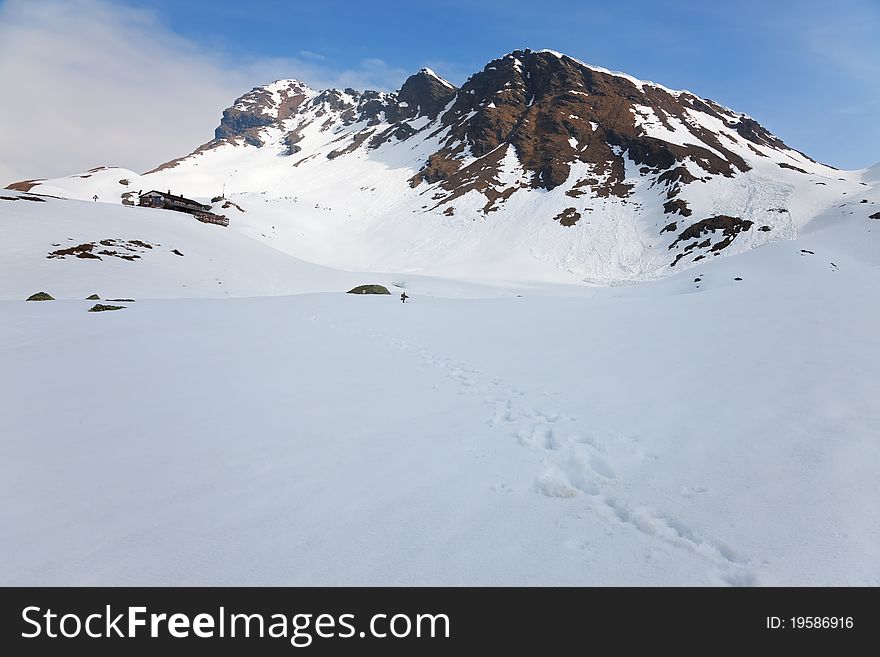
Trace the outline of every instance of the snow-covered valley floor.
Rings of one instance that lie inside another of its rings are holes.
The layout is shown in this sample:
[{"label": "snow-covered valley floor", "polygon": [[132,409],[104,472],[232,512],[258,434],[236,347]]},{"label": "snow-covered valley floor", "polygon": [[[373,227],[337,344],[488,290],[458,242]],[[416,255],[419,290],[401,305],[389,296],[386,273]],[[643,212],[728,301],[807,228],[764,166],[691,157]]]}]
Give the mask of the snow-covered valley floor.
[{"label": "snow-covered valley floor", "polygon": [[87,313],[88,301],[0,302],[0,528],[0,584],[308,585],[880,585],[880,275],[875,224],[855,220],[695,269],[655,284],[598,290],[591,298],[528,294],[498,298],[442,298],[413,294],[413,300],[327,292],[289,296],[216,299],[140,299],[117,313]]}]

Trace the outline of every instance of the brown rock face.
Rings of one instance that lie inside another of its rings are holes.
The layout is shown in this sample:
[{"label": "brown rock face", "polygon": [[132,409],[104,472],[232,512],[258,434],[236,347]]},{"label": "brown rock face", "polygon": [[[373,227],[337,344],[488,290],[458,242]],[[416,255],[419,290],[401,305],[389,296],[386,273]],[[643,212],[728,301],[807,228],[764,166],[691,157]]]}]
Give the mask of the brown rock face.
[{"label": "brown rock face", "polygon": [[[688,112],[699,111],[721,120],[753,143],[777,145],[783,144],[754,122],[688,93],[676,93],[648,84],[638,84],[627,77],[597,70],[552,52],[516,51],[487,65],[464,84],[451,109],[441,119],[452,131],[443,148],[431,156],[412,184],[440,182],[453,195],[464,186],[482,191],[491,186],[491,170],[477,181],[461,162],[463,154],[480,158],[507,144],[512,145],[524,170],[532,174],[530,185],[548,190],[568,182],[573,162],[590,164],[594,175],[577,182],[569,195],[575,198],[590,191],[597,196],[627,197],[630,188],[625,182],[625,154],[646,172],[662,173],[667,184],[686,184],[696,179],[681,163],[688,158],[709,174],[731,176],[749,169],[744,159],[721,143],[717,135],[693,121]],[[638,120],[646,107],[666,129],[673,130],[672,120],[688,128],[693,144],[682,146],[649,136]],[[687,212],[681,204],[672,204],[669,211]]]},{"label": "brown rock face", "polygon": [[215,131],[215,141],[230,140],[240,137],[247,143],[256,146],[262,146],[263,142],[259,135],[260,129],[285,120],[294,114],[299,107],[308,98],[304,85],[291,84],[284,88],[280,89],[274,94],[264,87],[254,89],[237,100],[233,107],[224,110],[220,125]]},{"label": "brown rock face", "polygon": [[693,213],[688,206],[687,202],[681,199],[673,199],[663,204],[664,212],[668,214],[673,213],[677,213],[685,217],[689,216]]},{"label": "brown rock face", "polygon": [[14,182],[6,186],[5,189],[13,190],[17,191],[28,192],[35,186],[39,185],[44,179],[33,179],[15,182]]},{"label": "brown rock face", "polygon": [[559,221],[562,226],[570,227],[576,224],[581,217],[581,213],[574,208],[570,207],[565,209],[556,216],[553,220]]},{"label": "brown rock face", "polygon": [[[426,69],[423,69],[406,80],[397,94],[397,103],[400,118],[424,115],[434,118],[447,106],[458,90],[453,86],[445,83]],[[405,103],[404,108],[399,106]]]}]

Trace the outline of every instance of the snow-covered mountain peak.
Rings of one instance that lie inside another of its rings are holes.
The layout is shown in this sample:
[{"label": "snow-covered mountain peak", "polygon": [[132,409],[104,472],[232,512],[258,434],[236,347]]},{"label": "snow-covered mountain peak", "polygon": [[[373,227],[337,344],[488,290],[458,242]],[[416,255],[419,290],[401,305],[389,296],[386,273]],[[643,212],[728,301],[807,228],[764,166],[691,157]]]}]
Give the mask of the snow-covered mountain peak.
[{"label": "snow-covered mountain peak", "polygon": [[456,87],[450,82],[438,74],[430,68],[426,67],[420,68],[419,74],[423,74],[430,77],[434,78],[442,84],[450,88],[455,89]]},{"label": "snow-covered mountain peak", "polygon": [[164,164],[142,176],[110,170],[50,181],[24,181],[16,188],[84,199],[132,201],[138,190],[169,189],[186,196],[209,199],[225,191],[249,211],[247,217],[233,217],[230,224],[303,259],[349,269],[418,270],[493,278],[552,277],[608,284],[661,277],[705,260],[795,236],[815,215],[864,191],[871,173],[836,171],[791,148],[749,116],[699,96],[596,67],[554,51],[524,49],[495,58],[458,88],[425,67],[408,78],[395,93],[346,88],[316,91],[298,80],[279,80],[247,92],[226,109],[212,139],[188,155]]}]

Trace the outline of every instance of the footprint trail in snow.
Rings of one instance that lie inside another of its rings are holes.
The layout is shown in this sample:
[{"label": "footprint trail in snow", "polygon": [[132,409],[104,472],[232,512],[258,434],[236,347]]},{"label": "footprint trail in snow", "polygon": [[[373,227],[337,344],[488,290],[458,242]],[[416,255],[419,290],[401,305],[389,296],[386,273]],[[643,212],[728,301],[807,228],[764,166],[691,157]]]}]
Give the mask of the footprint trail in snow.
[{"label": "footprint trail in snow", "polygon": [[[401,341],[392,341],[393,347],[419,357],[425,366],[444,370],[450,379],[461,386],[460,394],[480,395],[488,409],[486,424],[492,429],[507,433],[517,444],[538,455],[543,467],[534,480],[534,491],[547,497],[581,501],[587,510],[604,521],[680,550],[686,550],[707,563],[712,583],[732,586],[753,585],[758,583],[746,560],[730,547],[684,522],[628,498],[626,481],[620,478],[618,471],[635,471],[649,465],[655,457],[642,451],[638,440],[627,436],[596,436],[582,428],[582,422],[552,405],[534,408],[527,405],[525,392],[497,378],[490,378],[474,368]],[[681,494],[686,499],[707,491],[701,487],[683,488]],[[564,402],[562,395],[546,394],[541,396],[558,400]]]}]

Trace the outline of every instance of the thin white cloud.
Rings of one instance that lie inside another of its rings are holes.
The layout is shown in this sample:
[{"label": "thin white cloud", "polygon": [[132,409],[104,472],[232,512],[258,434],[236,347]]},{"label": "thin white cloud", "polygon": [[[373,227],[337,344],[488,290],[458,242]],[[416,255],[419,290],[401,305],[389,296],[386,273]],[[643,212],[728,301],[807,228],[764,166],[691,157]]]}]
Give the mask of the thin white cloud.
[{"label": "thin white cloud", "polygon": [[[815,21],[803,30],[808,46],[816,56],[836,67],[840,72],[858,81],[875,83],[880,72],[880,44],[876,38],[880,29],[880,8],[874,0],[840,0],[829,5],[827,15],[823,15],[821,20]],[[875,85],[873,89],[880,89],[880,85]]]},{"label": "thin white cloud", "polygon": [[300,56],[305,59],[316,60],[324,60],[327,58],[322,54],[307,50],[300,50],[299,53]]},{"label": "thin white cloud", "polygon": [[337,70],[315,57],[234,61],[222,52],[210,51],[173,33],[150,12],[100,0],[10,0],[0,6],[0,87],[4,101],[0,105],[0,186],[17,179],[65,175],[99,165],[116,165],[142,171],[189,151],[211,138],[223,108],[230,106],[235,98],[253,87],[275,79],[292,77],[305,81],[316,88],[339,87],[394,89],[407,74],[376,59],[365,60],[352,70]]}]

